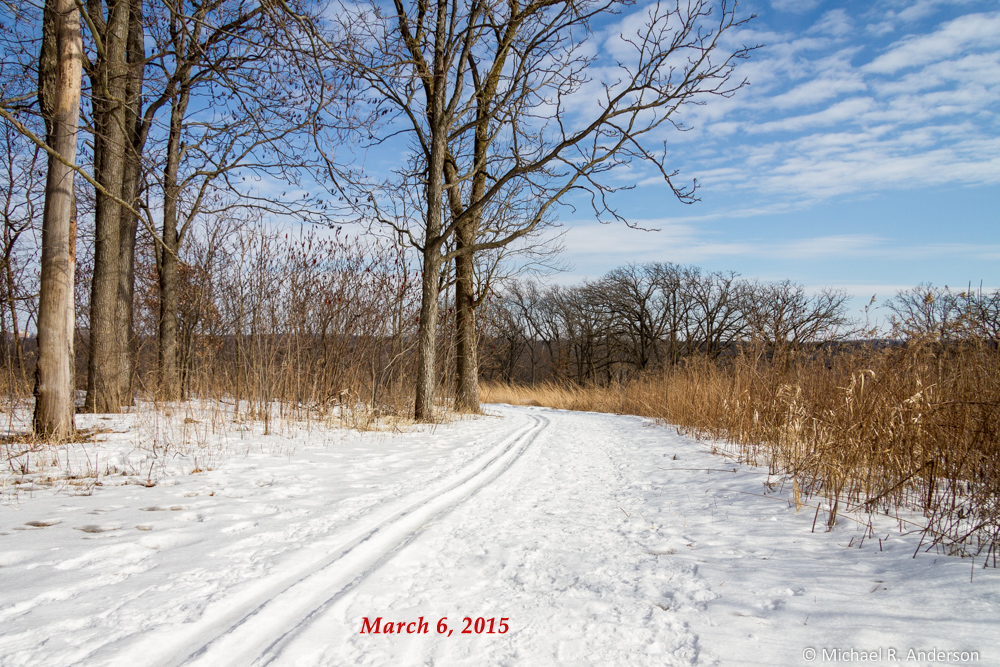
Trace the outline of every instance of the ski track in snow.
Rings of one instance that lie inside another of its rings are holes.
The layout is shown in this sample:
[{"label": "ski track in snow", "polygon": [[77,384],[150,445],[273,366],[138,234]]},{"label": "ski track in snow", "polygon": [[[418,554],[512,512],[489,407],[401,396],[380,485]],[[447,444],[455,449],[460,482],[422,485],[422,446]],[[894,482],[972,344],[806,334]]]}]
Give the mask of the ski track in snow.
[{"label": "ski track in snow", "polygon": [[[270,664],[288,641],[314,621],[315,616],[383,564],[392,553],[408,544],[427,522],[459,503],[506,470],[548,422],[544,417],[532,417],[528,426],[519,430],[486,455],[429,491],[419,492],[419,498],[406,497],[373,516],[367,516],[348,532],[348,545],[332,549],[335,556],[309,568],[290,585],[277,592],[269,591],[261,603],[236,623],[228,626],[220,636],[205,644],[198,642],[199,648],[180,664],[224,665]],[[144,644],[125,658],[123,665],[134,664],[134,660],[150,654]],[[405,509],[394,509],[402,504]]]},{"label": "ski track in snow", "polygon": [[[1000,664],[995,622],[1000,606],[1000,580],[995,569],[971,571],[971,561],[922,553],[913,559],[917,536],[900,534],[893,519],[875,517],[876,536],[859,544],[863,529],[845,517],[832,531],[812,530],[813,510],[794,511],[786,490],[768,491],[766,471],[733,463],[711,451],[715,448],[642,418],[489,405],[502,419],[483,417],[398,435],[342,433],[300,437],[294,452],[282,457],[258,453],[227,459],[207,474],[171,476],[156,487],[104,487],[85,497],[39,490],[15,507],[0,507],[0,665],[401,665],[804,665],[803,650],[897,650],[899,659],[880,664],[957,664],[902,660],[909,649],[979,651],[979,664]],[[361,634],[363,618],[388,622],[427,621],[429,634]],[[509,619],[506,634],[462,634],[463,618]],[[436,633],[436,623],[445,616],[452,635]]]}]

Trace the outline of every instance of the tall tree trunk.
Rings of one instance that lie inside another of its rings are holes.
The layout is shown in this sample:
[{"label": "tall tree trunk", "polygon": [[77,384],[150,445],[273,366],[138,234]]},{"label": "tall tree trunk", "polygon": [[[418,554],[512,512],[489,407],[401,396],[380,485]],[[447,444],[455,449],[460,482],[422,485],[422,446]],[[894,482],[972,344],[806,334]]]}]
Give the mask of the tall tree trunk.
[{"label": "tall tree trunk", "polygon": [[417,421],[430,421],[433,417],[433,405],[437,375],[436,370],[436,351],[439,277],[441,266],[440,254],[436,250],[432,253],[425,251],[423,258],[422,289],[417,348],[418,355],[415,406],[414,416]]},{"label": "tall tree trunk", "polygon": [[433,419],[433,407],[437,376],[436,367],[438,302],[440,273],[442,264],[441,247],[443,240],[440,235],[442,223],[443,181],[445,146],[444,129],[433,134],[426,192],[427,207],[426,214],[426,234],[423,257],[422,288],[417,350],[417,372],[414,416],[417,421],[428,421]]},{"label": "tall tree trunk", "polygon": [[[455,408],[463,412],[478,413],[480,409],[480,398],[478,378],[478,361],[475,310],[481,301],[477,300],[475,282],[475,256],[471,249],[475,244],[481,215],[476,214],[456,229],[456,250],[460,253],[455,257],[456,271],[456,385]],[[456,186],[457,178],[454,168],[448,165],[446,172],[450,186],[449,195],[453,216],[457,217],[465,210],[460,200],[461,196]],[[478,173],[473,177],[472,202],[484,187],[485,180]]]},{"label": "tall tree trunk", "polygon": [[179,73],[180,83],[180,93],[172,102],[166,161],[163,177],[164,192],[162,241],[164,246],[158,250],[160,256],[159,269],[160,306],[159,339],[159,390],[162,400],[175,400],[180,391],[180,379],[178,367],[178,319],[179,297],[178,255],[180,244],[178,217],[178,204],[180,193],[178,180],[181,152],[181,135],[190,93],[187,70]]},{"label": "tall tree trunk", "polygon": [[445,239],[441,236],[445,162],[447,153],[448,124],[445,116],[446,106],[447,70],[445,54],[445,44],[448,15],[448,0],[437,0],[437,22],[435,32],[435,48],[433,65],[426,81],[427,113],[430,131],[430,145],[428,155],[426,192],[425,237],[423,251],[422,291],[417,350],[417,372],[414,415],[417,421],[433,420],[433,406],[436,383],[436,345],[439,277],[442,264],[441,249]]},{"label": "tall tree trunk", "polygon": [[[478,215],[457,227],[456,234],[456,252],[460,253],[455,257],[456,275],[456,295],[455,306],[456,380],[455,409],[464,412],[479,413],[478,365],[477,361],[475,331],[475,315],[474,256],[470,249],[475,241],[475,227],[478,221]],[[445,177],[448,188],[448,201],[453,219],[458,219],[466,210],[459,185],[457,169],[453,161],[449,159],[445,165]],[[476,189],[476,176],[473,177],[473,194]]]},{"label": "tall tree trunk", "polygon": [[[127,141],[124,159],[122,197],[124,201],[132,203],[134,209],[140,195],[142,174],[141,157],[144,141],[141,94],[143,82],[145,56],[143,38],[142,0],[130,0],[130,8],[127,45],[128,77],[126,82],[125,95]],[[130,405],[134,402],[132,390],[136,353],[133,323],[135,243],[139,216],[133,211],[121,206],[119,246],[118,291],[115,340],[119,357],[118,372],[118,386],[125,405]]]},{"label": "tall tree trunk", "polygon": [[166,248],[159,251],[161,255],[159,279],[160,299],[160,318],[158,335],[159,341],[159,397],[163,400],[174,400],[179,396],[180,380],[178,370],[178,266],[175,253],[178,245],[176,224],[168,225],[165,220],[171,215],[165,205],[164,216],[163,243]]},{"label": "tall tree trunk", "polygon": [[[457,376],[455,406],[458,411],[478,413],[480,409],[477,344],[475,317],[475,309],[477,305],[474,280],[474,256],[472,251],[456,256],[456,354]],[[456,249],[469,248],[475,243],[475,220],[457,229],[457,244]]]},{"label": "tall tree trunk", "polygon": [[38,325],[38,357],[36,369],[34,428],[36,434],[55,439],[66,439],[74,433],[74,389],[73,356],[75,241],[74,171],[69,165],[75,164],[83,55],[78,11],[73,0],[47,0],[44,10],[42,47],[39,62],[39,103],[46,122],[48,143],[66,162],[49,155],[44,209]]},{"label": "tall tree trunk", "polygon": [[[456,248],[460,253],[456,258],[456,347],[457,359],[456,408],[461,411],[475,413],[480,412],[480,396],[478,378],[478,359],[475,310],[481,303],[476,294],[475,281],[475,256],[472,249],[477,241],[482,219],[481,207],[456,229]],[[497,64],[504,62],[508,51],[505,47],[496,57],[493,69],[488,75],[485,81],[481,81],[475,61],[471,63],[477,94],[476,107],[477,121],[473,146],[474,169],[469,204],[477,203],[485,193],[487,180],[486,161],[489,144],[490,107],[500,79]],[[452,175],[450,192],[453,217],[465,212],[457,185],[457,175]]]},{"label": "tall tree trunk", "polygon": [[458,380],[455,391],[455,407],[462,412],[479,412],[479,360],[476,345],[476,300],[474,280],[474,269],[472,252],[455,258],[455,318],[457,363]]},{"label": "tall tree trunk", "polygon": [[98,57],[90,74],[92,84],[95,134],[95,178],[112,197],[98,191],[96,198],[94,264],[91,294],[90,339],[86,409],[92,412],[118,412],[126,399],[126,392],[120,384],[123,375],[119,302],[121,298],[123,208],[115,199],[128,194],[125,183],[127,155],[129,151],[130,129],[127,99],[129,79],[128,46],[131,9],[129,0],[115,0],[109,2],[106,20],[100,20],[102,9],[100,0],[89,0],[90,14],[103,38],[104,54]]},{"label": "tall tree trunk", "polygon": [[[8,256],[5,261],[6,267],[6,276],[8,301],[7,305],[10,311],[13,337],[14,354],[17,365],[20,381],[27,382],[26,371],[24,361],[23,348],[17,310],[16,289],[16,284],[10,257]],[[6,324],[4,326],[6,334]],[[12,247],[11,243],[8,247]]]}]

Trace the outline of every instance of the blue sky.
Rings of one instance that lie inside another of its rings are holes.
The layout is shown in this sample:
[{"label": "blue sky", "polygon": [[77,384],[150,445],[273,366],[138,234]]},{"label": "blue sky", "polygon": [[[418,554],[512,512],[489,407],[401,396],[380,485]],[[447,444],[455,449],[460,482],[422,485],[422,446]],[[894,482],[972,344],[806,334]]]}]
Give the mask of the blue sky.
[{"label": "blue sky", "polygon": [[684,119],[692,130],[668,135],[671,164],[702,184],[699,203],[686,206],[675,201],[662,183],[639,167],[635,171],[636,188],[617,197],[619,212],[643,227],[658,228],[658,232],[632,231],[620,225],[596,226],[581,207],[576,215],[563,212],[565,257],[573,269],[554,278],[561,283],[597,276],[628,261],[669,261],[737,271],[748,277],[795,280],[813,288],[834,284],[857,296],[856,309],[876,294],[880,302],[896,291],[928,280],[938,285],[1000,287],[1000,8],[996,1],[946,0],[835,2],[828,0],[759,0],[740,4],[739,11],[759,15],[739,35],[740,42],[765,44],[738,71],[752,83],[733,98],[687,109]]}]

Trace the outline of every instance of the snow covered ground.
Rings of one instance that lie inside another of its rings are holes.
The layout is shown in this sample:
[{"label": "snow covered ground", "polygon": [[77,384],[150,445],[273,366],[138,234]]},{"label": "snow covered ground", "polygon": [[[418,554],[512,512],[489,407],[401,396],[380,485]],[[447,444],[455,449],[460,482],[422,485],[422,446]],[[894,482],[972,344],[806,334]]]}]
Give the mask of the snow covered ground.
[{"label": "snow covered ground", "polygon": [[919,553],[916,535],[900,535],[895,521],[878,517],[872,531],[845,518],[828,533],[811,508],[797,510],[763,470],[742,466],[712,452],[714,446],[641,418],[489,405],[490,416],[397,434],[361,433],[314,428],[268,436],[232,429],[222,437],[190,422],[186,448],[137,444],[144,426],[119,417],[104,422],[115,432],[84,448],[107,469],[126,474],[9,495],[0,510],[0,665],[613,665],[1000,664],[1000,575],[962,559]]}]

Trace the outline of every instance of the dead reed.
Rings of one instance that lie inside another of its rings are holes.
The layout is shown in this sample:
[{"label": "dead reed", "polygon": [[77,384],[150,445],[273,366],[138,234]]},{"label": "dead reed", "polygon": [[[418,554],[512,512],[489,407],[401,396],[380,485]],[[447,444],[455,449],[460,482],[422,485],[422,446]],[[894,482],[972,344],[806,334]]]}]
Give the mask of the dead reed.
[{"label": "dead reed", "polygon": [[951,345],[914,341],[905,345],[773,354],[748,351],[725,361],[692,359],[659,374],[648,375],[624,385],[607,387],[546,384],[532,387],[495,384],[484,386],[487,401],[542,405],[564,409],[640,415],[661,419],[697,435],[726,440],[741,460],[790,476],[803,495],[827,497],[831,524],[839,512],[858,511],[893,513],[901,509],[920,511],[924,517],[924,545],[960,555],[984,555],[995,565],[1000,527],[1000,355],[995,346],[969,342]]}]

